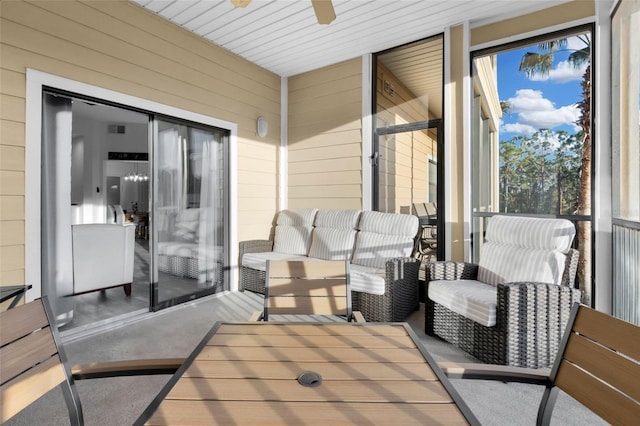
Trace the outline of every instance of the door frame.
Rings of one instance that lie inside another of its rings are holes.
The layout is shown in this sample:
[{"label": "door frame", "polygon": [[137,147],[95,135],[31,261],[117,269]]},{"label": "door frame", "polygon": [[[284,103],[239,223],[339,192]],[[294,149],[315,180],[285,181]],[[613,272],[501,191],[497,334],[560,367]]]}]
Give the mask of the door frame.
[{"label": "door frame", "polygon": [[232,292],[238,288],[237,278],[238,238],[237,212],[238,208],[237,191],[237,159],[238,125],[232,122],[212,117],[153,101],[31,69],[27,69],[26,76],[25,173],[25,281],[33,286],[26,296],[26,301],[31,301],[42,296],[41,237],[41,167],[42,162],[41,141],[42,119],[42,92],[46,88],[77,94],[82,97],[94,98],[154,114],[167,116],[223,129],[229,131],[229,258],[229,288]]}]

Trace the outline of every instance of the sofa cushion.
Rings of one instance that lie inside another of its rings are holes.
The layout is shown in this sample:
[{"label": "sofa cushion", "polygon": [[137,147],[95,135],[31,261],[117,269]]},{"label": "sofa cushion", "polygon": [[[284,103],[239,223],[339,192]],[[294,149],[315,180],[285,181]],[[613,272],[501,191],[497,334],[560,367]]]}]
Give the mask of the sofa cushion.
[{"label": "sofa cushion", "polygon": [[360,212],[359,210],[319,210],[316,216],[315,227],[313,230],[311,247],[308,256],[326,260],[351,260],[352,255],[355,242],[356,228]]},{"label": "sofa cushion", "polygon": [[312,243],[308,256],[325,260],[351,260],[356,236],[356,231],[352,230],[325,228],[316,228],[313,230]]},{"label": "sofa cushion", "polygon": [[311,233],[317,209],[300,209],[298,210],[283,210],[278,215],[275,231],[273,251],[276,252],[304,256],[308,254],[311,242]]},{"label": "sofa cushion", "polygon": [[266,271],[266,266],[267,260],[303,260],[312,261],[321,259],[315,259],[304,256],[293,255],[285,253],[271,252],[260,252],[258,253],[246,253],[242,256],[241,265],[242,266],[261,271]]},{"label": "sofa cushion", "polygon": [[362,213],[358,227],[360,231],[356,237],[356,244],[352,260],[352,264],[384,269],[387,258],[410,257],[414,247],[414,239],[417,234],[419,221],[417,217],[412,215],[366,211]]},{"label": "sofa cushion", "polygon": [[569,250],[575,234],[575,228],[570,221],[563,219],[555,219],[501,216],[491,217],[487,229],[479,263],[478,280],[488,284],[495,285],[499,283],[528,281],[555,284],[560,284],[564,270],[566,257],[564,254]]},{"label": "sofa cushion", "polygon": [[352,264],[350,266],[350,278],[351,290],[361,292],[377,295],[383,295],[385,292],[385,269],[375,268]]},{"label": "sofa cushion", "polygon": [[497,288],[496,287],[473,280],[438,280],[434,281],[430,281],[428,287],[428,295],[429,299],[451,310],[484,326],[494,326],[496,322]]}]

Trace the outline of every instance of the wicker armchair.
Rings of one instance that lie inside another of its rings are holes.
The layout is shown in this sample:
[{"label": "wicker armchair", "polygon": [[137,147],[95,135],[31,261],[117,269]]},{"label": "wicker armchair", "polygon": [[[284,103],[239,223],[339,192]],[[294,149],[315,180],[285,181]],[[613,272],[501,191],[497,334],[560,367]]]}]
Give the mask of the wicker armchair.
[{"label": "wicker armchair", "polygon": [[[578,261],[578,252],[570,248],[565,255],[564,267],[559,284],[525,281],[498,283],[495,313],[495,326],[486,326],[433,301],[430,297],[426,297],[425,312],[425,332],[430,335],[437,335],[486,363],[533,368],[549,367],[553,362],[573,304],[581,301],[581,292],[573,287]],[[426,273],[426,294],[429,294],[429,286],[433,281],[479,280],[479,265],[463,262],[446,261],[429,264]],[[510,259],[503,259],[504,264]]]}]

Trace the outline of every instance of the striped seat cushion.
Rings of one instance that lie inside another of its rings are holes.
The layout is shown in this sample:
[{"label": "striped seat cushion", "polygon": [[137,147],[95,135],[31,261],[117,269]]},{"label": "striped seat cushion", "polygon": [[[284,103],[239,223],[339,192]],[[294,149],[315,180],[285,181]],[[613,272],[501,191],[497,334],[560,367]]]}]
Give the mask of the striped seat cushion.
[{"label": "striped seat cushion", "polygon": [[473,280],[438,280],[429,282],[428,289],[428,297],[433,301],[453,311],[482,325],[490,327],[496,325],[497,287]]},{"label": "striped seat cushion", "polygon": [[361,292],[377,295],[383,295],[385,292],[385,269],[374,268],[352,264],[350,266],[350,278],[351,290]]},{"label": "striped seat cushion", "polygon": [[489,221],[479,263],[478,280],[495,286],[499,283],[518,282],[526,281],[559,284],[562,278],[566,258],[565,254],[570,249],[575,233],[575,228],[570,221],[563,219],[552,219],[500,216],[494,216]]},{"label": "striped seat cushion", "polygon": [[273,252],[258,252],[254,253],[245,253],[242,257],[241,262],[241,266],[247,267],[255,270],[266,271],[266,264],[268,260],[280,261],[281,260],[290,260],[311,261],[316,260],[320,261],[320,259],[315,259],[304,256],[300,256],[283,253]]},{"label": "striped seat cushion", "polygon": [[311,234],[317,209],[300,209],[298,210],[284,210],[279,213],[276,224],[273,249],[274,252],[303,256],[307,256],[311,243]]},{"label": "striped seat cushion", "polygon": [[359,226],[360,231],[356,238],[356,244],[352,260],[354,264],[376,268],[385,269],[386,259],[411,256],[414,246],[414,239],[417,234],[419,221],[416,216],[403,214],[393,214],[371,211],[364,211],[361,216]]},{"label": "striped seat cushion", "polygon": [[355,242],[357,222],[360,214],[360,210],[321,210],[317,213],[315,227],[312,234],[312,241],[309,253],[310,257],[328,260],[351,260],[353,250]]}]

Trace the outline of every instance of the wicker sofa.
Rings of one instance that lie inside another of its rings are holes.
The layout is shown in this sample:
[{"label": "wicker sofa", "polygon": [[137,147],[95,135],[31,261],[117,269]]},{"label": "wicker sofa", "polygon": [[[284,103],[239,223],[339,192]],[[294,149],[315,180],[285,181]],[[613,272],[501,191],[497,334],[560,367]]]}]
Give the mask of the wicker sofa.
[{"label": "wicker sofa", "polygon": [[549,367],[553,362],[573,304],[581,301],[581,292],[573,287],[578,261],[578,252],[570,248],[575,232],[573,224],[565,219],[548,219],[502,216],[494,216],[489,221],[479,264],[448,261],[428,264],[426,280],[425,331],[428,335],[437,335],[487,363],[532,368]]},{"label": "wicker sofa", "polygon": [[282,211],[278,214],[269,240],[242,241],[239,246],[240,290],[248,290],[264,294],[266,260],[350,260],[351,281],[353,310],[360,310],[367,321],[401,321],[419,307],[418,290],[418,277],[419,261],[412,256],[418,225],[418,218],[410,215],[354,210],[334,210],[301,209]]}]

